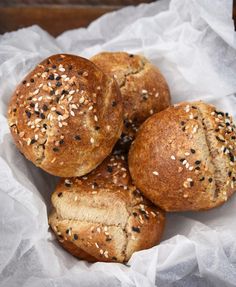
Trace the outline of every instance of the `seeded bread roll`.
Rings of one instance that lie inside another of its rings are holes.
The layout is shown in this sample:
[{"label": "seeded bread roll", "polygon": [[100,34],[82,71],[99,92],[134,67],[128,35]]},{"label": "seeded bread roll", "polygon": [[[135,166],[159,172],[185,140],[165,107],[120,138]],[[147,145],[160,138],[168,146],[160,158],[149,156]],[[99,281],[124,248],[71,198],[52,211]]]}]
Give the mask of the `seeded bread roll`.
[{"label": "seeded bread roll", "polygon": [[128,149],[130,143],[133,139],[139,127],[149,116],[166,108],[170,105],[170,95],[168,86],[164,78],[158,69],[142,56],[129,54],[124,52],[103,52],[92,57],[91,60],[106,73],[112,76],[114,76],[117,81],[121,91],[124,108],[124,129],[118,146]]},{"label": "seeded bread roll", "polygon": [[230,116],[226,113],[220,112],[213,106],[200,102],[195,102],[191,103],[183,103],[171,107],[164,111],[154,115],[147,120],[141,127],[129,153],[129,167],[131,175],[136,185],[143,193],[148,198],[154,203],[167,211],[206,210],[221,205],[232,195],[235,190],[236,178],[235,159],[236,154],[235,127]]},{"label": "seeded bread roll", "polygon": [[99,167],[90,174],[81,178],[73,178],[62,180],[59,184],[52,196],[52,202],[54,209],[49,218],[49,222],[59,241],[62,246],[73,255],[90,262],[103,261],[126,262],[135,251],[152,247],[158,243],[163,232],[165,218],[163,211],[155,207],[148,201],[144,199],[134,185],[132,185],[125,160],[123,156],[113,155],[105,160]]},{"label": "seeded bread roll", "polygon": [[37,166],[54,175],[64,177],[81,176],[91,171],[107,157],[121,134],[123,123],[122,101],[119,89],[114,79],[106,75],[90,61],[77,56],[62,54],[52,56],[40,63],[23,81],[17,88],[10,102],[8,117],[10,128],[16,144],[22,153]]}]

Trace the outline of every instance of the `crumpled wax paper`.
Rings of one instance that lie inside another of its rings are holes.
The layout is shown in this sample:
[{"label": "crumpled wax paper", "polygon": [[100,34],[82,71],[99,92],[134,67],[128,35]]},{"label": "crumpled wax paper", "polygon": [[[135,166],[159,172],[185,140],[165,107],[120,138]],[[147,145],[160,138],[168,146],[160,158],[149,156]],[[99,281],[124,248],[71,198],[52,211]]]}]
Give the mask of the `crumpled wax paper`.
[{"label": "crumpled wax paper", "polygon": [[236,99],[233,94],[236,90],[236,44],[232,18],[232,1],[224,0],[174,0],[169,2],[164,0],[135,7],[130,7],[104,16],[92,23],[88,28],[78,29],[66,32],[55,39],[37,26],[27,28],[0,36],[0,287],[22,287],[115,286],[162,286],[195,286],[236,286],[236,195],[221,207],[207,212],[193,212],[168,214],[166,229],[162,243],[158,246],[134,254],[127,265],[111,263],[102,263],[90,264],[76,259],[59,247],[54,237],[48,229],[47,214],[50,210],[50,196],[57,179],[37,168],[23,157],[16,148],[10,135],[6,117],[8,101],[18,82],[42,59],[52,54],[63,52],[89,57],[98,52],[106,50],[113,51],[119,50],[143,54],[161,69],[169,84],[174,103],[185,100],[201,99],[216,104],[220,109],[230,112],[236,119]]}]

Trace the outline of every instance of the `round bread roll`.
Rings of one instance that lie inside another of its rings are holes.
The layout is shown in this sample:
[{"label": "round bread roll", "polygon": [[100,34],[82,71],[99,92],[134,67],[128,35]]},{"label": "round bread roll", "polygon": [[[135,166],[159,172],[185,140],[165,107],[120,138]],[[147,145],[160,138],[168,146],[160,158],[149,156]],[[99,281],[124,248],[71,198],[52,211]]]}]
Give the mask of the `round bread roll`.
[{"label": "round bread roll", "polygon": [[121,134],[123,123],[122,101],[119,89],[114,79],[106,75],[90,61],[77,56],[62,54],[51,56],[39,64],[23,81],[17,88],[10,102],[8,117],[10,128],[16,144],[22,153],[37,166],[54,175],[64,177],[81,176],[91,171],[107,157]]},{"label": "round bread roll", "polygon": [[119,145],[125,149],[129,147],[139,127],[149,116],[166,108],[170,105],[170,94],[168,86],[164,78],[158,69],[153,65],[143,56],[130,54],[123,52],[103,52],[92,57],[91,60],[106,73],[111,76],[114,76],[117,81],[121,91],[124,108],[124,126],[123,131]]},{"label": "round bread roll", "polygon": [[65,179],[60,182],[52,196],[52,202],[54,209],[49,218],[49,222],[59,241],[62,246],[73,255],[90,262],[103,261],[126,262],[135,251],[152,247],[159,242],[163,231],[165,219],[163,211],[155,207],[148,201],[144,199],[134,185],[132,185],[124,156],[112,155],[105,160],[100,166],[89,175],[79,178],[73,178]]},{"label": "round bread roll", "polygon": [[164,111],[154,115],[147,120],[141,127],[129,153],[129,167],[132,178],[137,187],[142,191],[144,195],[154,203],[167,211],[206,210],[221,205],[232,195],[236,188],[236,171],[235,167],[236,161],[236,141],[235,126],[232,121],[232,117],[225,113],[219,111],[213,106],[200,102],[195,102],[191,103],[181,103],[171,107]]}]

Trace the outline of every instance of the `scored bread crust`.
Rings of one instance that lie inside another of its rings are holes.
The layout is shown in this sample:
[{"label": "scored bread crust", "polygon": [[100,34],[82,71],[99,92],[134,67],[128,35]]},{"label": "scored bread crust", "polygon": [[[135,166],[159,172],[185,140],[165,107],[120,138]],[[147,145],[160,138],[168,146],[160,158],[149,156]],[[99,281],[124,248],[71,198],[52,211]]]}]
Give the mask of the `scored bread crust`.
[{"label": "scored bread crust", "polygon": [[129,169],[133,180],[137,187],[142,191],[144,195],[154,203],[167,211],[206,210],[217,206],[223,203],[235,192],[236,174],[235,164],[236,160],[235,137],[235,127],[230,116],[226,113],[220,112],[213,106],[200,102],[194,102],[192,103],[181,103],[152,116],[142,125],[134,142],[131,147],[129,154]]},{"label": "scored bread crust", "polygon": [[123,112],[121,96],[117,84],[113,78],[108,76],[91,62],[78,56],[63,54],[51,56],[40,63],[33,71],[28,74],[21,84],[19,84],[9,104],[8,117],[9,125],[14,139],[17,146],[24,155],[35,164],[51,174],[63,177],[84,175],[92,170],[106,158],[113,148],[121,133],[123,125]]},{"label": "scored bread crust", "polygon": [[141,196],[139,191],[131,183],[124,156],[112,155],[105,160],[99,167],[90,174],[81,178],[74,178],[66,179],[61,181],[52,195],[52,202],[54,209],[49,218],[49,223],[56,235],[61,245],[73,255],[91,262],[98,261],[111,262],[127,262],[133,253],[136,251],[149,248],[159,243],[161,236],[163,232],[165,219],[163,211],[155,207],[148,201]]},{"label": "scored bread crust", "polygon": [[124,147],[129,146],[129,144],[133,139],[139,127],[149,116],[166,108],[170,105],[170,94],[168,86],[161,72],[144,57],[140,55],[135,55],[122,52],[103,52],[93,56],[90,60],[92,61],[106,73],[112,76],[114,76],[120,88],[124,107],[124,124],[123,133],[118,144]]}]

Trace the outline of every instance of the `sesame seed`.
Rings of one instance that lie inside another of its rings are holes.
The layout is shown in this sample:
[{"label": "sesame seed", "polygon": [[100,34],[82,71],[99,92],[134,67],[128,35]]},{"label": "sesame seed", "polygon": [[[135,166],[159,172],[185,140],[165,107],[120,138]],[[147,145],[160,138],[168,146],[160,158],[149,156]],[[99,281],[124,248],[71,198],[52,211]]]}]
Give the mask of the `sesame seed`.
[{"label": "sesame seed", "polygon": [[140,228],[138,227],[132,227],[132,231],[139,233],[140,233]]},{"label": "sesame seed", "polygon": [[91,143],[93,144],[95,142],[94,138],[91,137],[90,140]]},{"label": "sesame seed", "polygon": [[84,103],[85,99],[83,96],[79,99],[79,103],[81,104]]},{"label": "sesame seed", "polygon": [[158,176],[160,174],[156,171],[151,172],[154,174],[152,175]]},{"label": "sesame seed", "polygon": [[76,196],[75,195],[74,201],[77,201],[78,197]]},{"label": "sesame seed", "polygon": [[97,247],[99,250],[99,244],[98,246],[97,242],[95,242],[96,249]]},{"label": "sesame seed", "polygon": [[97,123],[98,119],[98,118],[95,114],[94,116],[94,119]]},{"label": "sesame seed", "polygon": [[174,160],[176,159],[174,155],[171,155],[171,159]]},{"label": "sesame seed", "polygon": [[155,98],[158,98],[159,94],[158,91],[155,95]]},{"label": "sesame seed", "polygon": [[60,66],[59,71],[64,72],[65,72],[65,70],[62,66],[61,68]]}]

